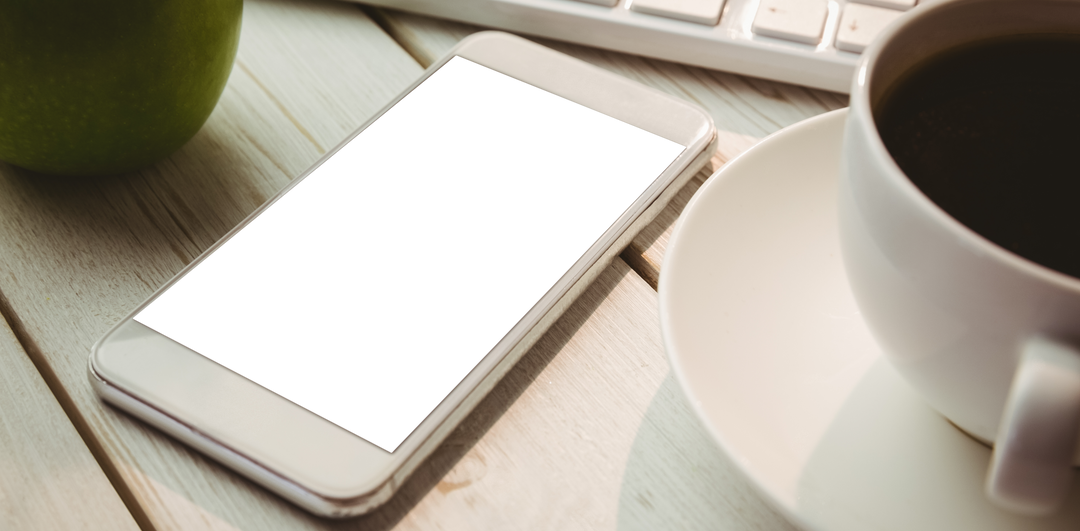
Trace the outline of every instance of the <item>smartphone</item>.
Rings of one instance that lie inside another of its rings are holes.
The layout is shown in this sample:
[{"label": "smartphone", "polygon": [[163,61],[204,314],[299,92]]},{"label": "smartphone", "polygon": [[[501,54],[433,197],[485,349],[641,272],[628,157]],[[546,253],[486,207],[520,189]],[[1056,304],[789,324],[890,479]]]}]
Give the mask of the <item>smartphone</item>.
[{"label": "smartphone", "polygon": [[465,39],[397,99],[178,274],[95,344],[89,359],[90,382],[101,397],[308,510],[331,518],[362,514],[385,502],[591,281],[713,153],[716,133],[711,118],[697,107],[520,38],[487,31]]}]

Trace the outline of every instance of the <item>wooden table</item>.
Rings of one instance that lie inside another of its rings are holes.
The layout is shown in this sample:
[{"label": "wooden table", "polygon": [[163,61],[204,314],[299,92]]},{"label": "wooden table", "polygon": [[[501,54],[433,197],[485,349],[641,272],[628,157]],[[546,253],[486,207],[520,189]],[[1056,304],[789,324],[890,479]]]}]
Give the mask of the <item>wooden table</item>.
[{"label": "wooden table", "polygon": [[704,106],[713,116],[722,137],[713,163],[687,186],[661,217],[638,237],[418,471],[388,505],[365,517],[338,522],[315,518],[160,433],[99,402],[86,379],[86,360],[91,344],[170,277],[385,104],[463,36],[479,28],[333,1],[247,0],[240,51],[225,93],[213,115],[195,138],[173,156],[137,174],[91,179],[50,178],[0,164],[0,459],[0,529],[244,529],[672,529],[783,530],[791,527],[763,501],[717,448],[687,406],[665,359],[657,320],[656,279],[673,222],[688,199],[712,170],[762,137],[785,126],[846,104],[842,95],[553,42],[544,44]]}]

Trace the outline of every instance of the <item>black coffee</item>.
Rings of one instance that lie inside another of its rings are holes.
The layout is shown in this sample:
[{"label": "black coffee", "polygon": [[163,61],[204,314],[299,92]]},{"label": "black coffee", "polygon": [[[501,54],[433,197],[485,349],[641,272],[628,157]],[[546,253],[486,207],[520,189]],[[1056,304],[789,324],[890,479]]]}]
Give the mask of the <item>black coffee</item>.
[{"label": "black coffee", "polygon": [[944,52],[913,69],[879,103],[874,115],[886,147],[899,166],[927,196],[957,220],[997,244],[1035,262],[1080,279],[1080,35],[1045,34],[1017,36],[986,41]]}]

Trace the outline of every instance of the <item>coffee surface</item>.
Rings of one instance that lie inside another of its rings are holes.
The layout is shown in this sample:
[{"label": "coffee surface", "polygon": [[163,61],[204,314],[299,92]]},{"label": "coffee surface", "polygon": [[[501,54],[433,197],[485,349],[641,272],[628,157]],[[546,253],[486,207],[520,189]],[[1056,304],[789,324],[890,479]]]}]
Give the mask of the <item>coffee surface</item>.
[{"label": "coffee surface", "polygon": [[1080,35],[1045,34],[1017,36],[986,41],[947,51],[924,62],[905,75],[881,100],[874,113],[883,142],[898,165],[929,198],[957,220],[998,245],[1028,259],[1080,279]]}]

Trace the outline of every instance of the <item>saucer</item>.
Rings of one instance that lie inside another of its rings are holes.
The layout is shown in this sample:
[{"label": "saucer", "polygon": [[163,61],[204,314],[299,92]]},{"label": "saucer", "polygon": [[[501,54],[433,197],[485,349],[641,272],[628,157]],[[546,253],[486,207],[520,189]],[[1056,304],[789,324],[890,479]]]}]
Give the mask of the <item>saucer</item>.
[{"label": "saucer", "polygon": [[836,231],[835,190],[846,110],[839,110],[801,122],[769,137],[723,167],[705,183],[685,209],[667,249],[660,280],[661,325],[673,369],[692,406],[722,448],[762,494],[798,526],[814,531],[1080,530],[1080,489],[1075,481],[1069,500],[1058,514],[1040,519],[1015,515],[992,506],[982,492],[991,450],[961,433],[928,406],[887,364],[862,320],[845,278]]}]

